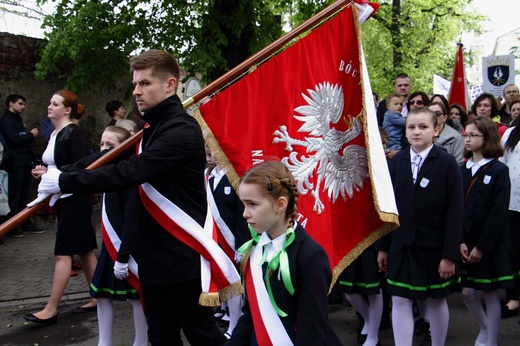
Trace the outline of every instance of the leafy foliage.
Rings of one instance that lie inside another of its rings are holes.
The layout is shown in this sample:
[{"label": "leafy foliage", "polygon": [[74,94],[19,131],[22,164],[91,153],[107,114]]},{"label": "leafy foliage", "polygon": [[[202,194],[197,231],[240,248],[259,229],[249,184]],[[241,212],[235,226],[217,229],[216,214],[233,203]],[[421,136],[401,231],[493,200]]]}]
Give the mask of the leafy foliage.
[{"label": "leafy foliage", "polygon": [[369,72],[373,88],[382,97],[393,91],[393,80],[398,73],[407,73],[411,78],[414,90],[419,90],[432,94],[433,73],[438,74],[447,78],[451,77],[456,50],[456,44],[460,39],[462,32],[481,32],[480,23],[486,18],[469,10],[469,5],[473,0],[450,1],[440,0],[382,0],[380,9],[371,20],[367,21],[363,26],[362,34]]},{"label": "leafy foliage", "polygon": [[[77,91],[86,88],[97,88],[110,83],[128,72],[128,56],[153,48],[164,49],[174,54],[190,74],[199,73],[208,81],[213,80],[281,36],[282,28],[295,27],[334,1],[330,0],[150,0],[56,0],[57,4],[55,13],[45,17],[43,25],[48,43],[41,52],[41,60],[37,66],[37,77],[42,78],[57,77],[67,80],[67,87]],[[455,50],[455,43],[463,30],[476,30],[481,17],[467,11],[467,6],[472,0],[449,2],[442,0],[382,0],[381,10],[363,26],[363,41],[372,82],[376,91],[382,94],[392,91],[392,80],[398,72],[406,72],[411,75],[415,89],[431,91],[432,71],[445,76],[450,76]],[[39,5],[54,0],[39,0]]]}]

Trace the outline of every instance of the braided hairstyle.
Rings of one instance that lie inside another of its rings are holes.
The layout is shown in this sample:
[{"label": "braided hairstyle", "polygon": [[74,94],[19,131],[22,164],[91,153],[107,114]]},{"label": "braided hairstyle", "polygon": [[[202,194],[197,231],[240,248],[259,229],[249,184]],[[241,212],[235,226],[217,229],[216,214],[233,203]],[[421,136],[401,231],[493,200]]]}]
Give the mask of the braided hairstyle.
[{"label": "braided hairstyle", "polygon": [[266,197],[276,200],[280,197],[286,197],[288,201],[287,208],[285,212],[285,216],[289,221],[289,226],[294,228],[298,212],[298,192],[294,177],[287,167],[279,161],[266,161],[251,168],[244,174],[240,180],[240,183],[255,184],[259,186]]}]

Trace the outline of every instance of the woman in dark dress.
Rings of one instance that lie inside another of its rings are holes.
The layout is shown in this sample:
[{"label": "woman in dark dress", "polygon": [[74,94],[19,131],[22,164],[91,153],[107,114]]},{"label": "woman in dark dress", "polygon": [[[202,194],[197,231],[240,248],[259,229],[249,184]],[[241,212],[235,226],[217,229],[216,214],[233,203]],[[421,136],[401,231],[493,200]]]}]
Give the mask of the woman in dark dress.
[{"label": "woman in dark dress", "polygon": [[[95,232],[91,221],[92,203],[90,194],[81,195],[64,195],[56,201],[57,232],[54,253],[56,257],[54,277],[50,298],[45,308],[37,313],[24,315],[24,318],[28,321],[41,324],[53,324],[57,322],[59,304],[68,282],[72,263],[72,256],[78,254],[81,259],[84,272],[88,285],[90,285],[97,261],[93,250],[97,248]],[[45,151],[42,156],[42,160],[46,166],[36,166],[32,173],[34,177],[38,179],[49,169],[60,169],[65,165],[71,164],[81,159],[87,155],[88,149],[87,140],[84,133],[80,127],[74,123],[84,115],[84,107],[78,103],[75,93],[65,90],[60,90],[54,94],[48,107],[48,115],[55,127]],[[79,313],[96,310],[96,302],[94,299],[86,305],[75,309],[72,312]]]}]

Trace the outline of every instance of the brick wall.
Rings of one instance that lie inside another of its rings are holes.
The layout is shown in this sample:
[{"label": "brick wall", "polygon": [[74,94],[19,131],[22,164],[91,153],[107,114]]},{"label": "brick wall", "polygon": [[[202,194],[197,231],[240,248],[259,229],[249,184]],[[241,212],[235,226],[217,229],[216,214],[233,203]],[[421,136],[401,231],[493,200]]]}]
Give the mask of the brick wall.
[{"label": "brick wall", "polygon": [[[44,44],[44,40],[6,33],[0,33],[0,117],[5,109],[5,100],[8,95],[16,93],[25,96],[27,107],[23,115],[25,124],[27,129],[39,127],[41,122],[47,115],[47,107],[54,92],[64,87],[65,82],[57,80],[38,80],[34,78],[35,64],[39,61],[36,52],[39,46]],[[107,101],[118,99],[126,103],[129,110],[133,109],[133,101],[131,97],[131,83],[130,76],[126,76],[112,85],[103,88],[99,94],[88,91],[78,93],[78,100],[85,106],[86,112],[80,124],[87,134],[91,147],[97,148],[101,133],[110,120],[104,108]],[[33,148],[37,156],[41,154],[41,151],[45,144],[43,138],[38,138]]]}]

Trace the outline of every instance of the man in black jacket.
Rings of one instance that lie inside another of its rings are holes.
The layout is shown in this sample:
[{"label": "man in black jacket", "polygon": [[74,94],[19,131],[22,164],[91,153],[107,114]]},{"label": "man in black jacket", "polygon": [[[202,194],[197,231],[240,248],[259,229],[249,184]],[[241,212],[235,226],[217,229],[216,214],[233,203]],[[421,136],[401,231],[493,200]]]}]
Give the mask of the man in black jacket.
[{"label": "man in black jacket", "polygon": [[[38,135],[38,129],[34,128],[28,132],[25,129],[21,115],[24,111],[26,107],[25,103],[26,99],[22,96],[17,94],[12,94],[7,97],[6,102],[6,109],[4,114],[0,119],[0,130],[3,136],[9,151],[9,155],[2,164],[8,173],[8,191],[9,205],[11,212],[7,215],[10,217],[24,209],[28,201],[29,190],[33,179],[30,172],[32,167],[33,155],[30,146]],[[19,238],[24,237],[22,230],[27,233],[43,233],[44,231],[35,226],[29,219],[20,226],[23,229],[17,228],[7,234],[8,237]]]},{"label": "man in black jacket", "polygon": [[[139,254],[139,276],[142,288],[145,314],[147,319],[149,340],[152,345],[182,345],[180,334],[181,328],[191,345],[219,346],[226,343],[226,338],[219,330],[213,317],[213,309],[198,304],[201,291],[201,255],[190,246],[190,239],[183,237],[191,230],[196,230],[204,224],[207,208],[204,180],[205,156],[204,142],[201,129],[195,119],[186,113],[176,92],[180,75],[180,68],[174,57],[164,51],[151,50],[129,59],[133,72],[134,94],[137,106],[149,126],[145,126],[138,154],[116,164],[110,164],[95,170],[66,173],[48,171],[42,178],[39,189],[39,193],[84,193],[113,191],[139,186],[137,247]],[[186,222],[176,219],[172,225],[170,216],[182,214]],[[116,263],[117,271],[125,272],[124,264]]]}]

